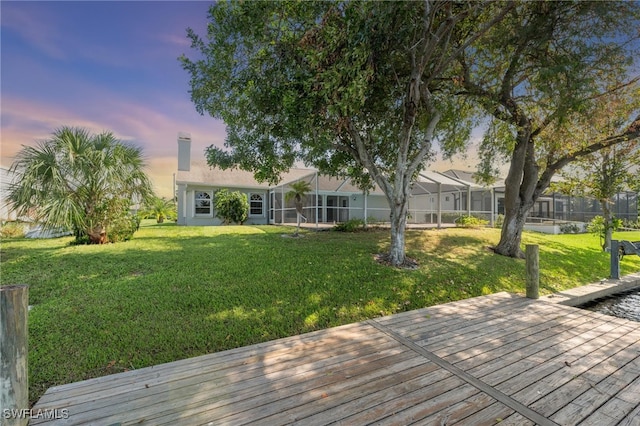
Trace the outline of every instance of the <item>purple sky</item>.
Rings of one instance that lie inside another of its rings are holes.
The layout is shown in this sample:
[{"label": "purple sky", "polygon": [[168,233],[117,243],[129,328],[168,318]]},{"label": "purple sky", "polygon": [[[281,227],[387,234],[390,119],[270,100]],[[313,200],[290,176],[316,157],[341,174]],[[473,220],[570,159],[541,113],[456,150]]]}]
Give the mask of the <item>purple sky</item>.
[{"label": "purple sky", "polygon": [[[204,158],[204,148],[212,144],[222,146],[225,138],[225,124],[208,116],[199,116],[188,95],[188,76],[177,59],[183,53],[193,57],[185,29],[190,26],[199,34],[205,34],[209,1],[4,1],[0,3],[1,29],[1,166],[8,168],[22,145],[33,145],[36,140],[48,138],[54,130],[63,126],[77,126],[86,128],[93,132],[112,131],[119,139],[133,143],[142,148],[148,163],[148,172],[159,195],[169,197],[172,193],[172,177],[177,167],[177,133],[181,130],[192,134],[192,159]],[[437,169],[451,168],[452,164],[448,162],[430,167]]]},{"label": "purple sky", "polygon": [[203,149],[210,144],[222,145],[225,137],[224,124],[207,116],[199,116],[189,98],[187,74],[176,59],[183,53],[192,55],[185,29],[191,27],[202,35],[206,27],[209,1],[152,1],[61,2],[57,1],[29,2],[3,0],[0,4],[1,26],[1,167],[9,167],[22,145],[32,145],[35,140],[48,138],[55,129],[65,125],[85,127],[94,132],[110,130],[119,138],[141,147],[148,161],[148,172],[160,195],[171,196],[172,176],[177,166],[177,132],[184,131],[192,133],[192,157],[203,156]]}]

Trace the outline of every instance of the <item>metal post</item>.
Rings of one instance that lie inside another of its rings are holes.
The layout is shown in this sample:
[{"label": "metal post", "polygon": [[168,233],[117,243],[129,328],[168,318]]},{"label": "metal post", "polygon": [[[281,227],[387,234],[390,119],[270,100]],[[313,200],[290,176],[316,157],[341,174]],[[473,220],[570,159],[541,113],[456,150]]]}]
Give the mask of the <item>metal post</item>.
[{"label": "metal post", "polygon": [[539,245],[526,245],[526,298],[537,299],[539,298]]},{"label": "metal post", "polygon": [[[3,425],[27,425],[29,418],[19,413],[25,413],[28,408],[28,374],[27,357],[28,353],[27,338],[28,294],[28,285],[10,285],[0,287],[0,378],[0,405],[2,409]],[[10,415],[6,418],[6,413],[17,413],[17,415]]]},{"label": "metal post", "polygon": [[442,225],[442,221],[441,216],[442,212],[441,199],[442,195],[441,190],[441,183],[438,182],[437,185],[438,194],[437,201],[437,228],[440,229]]},{"label": "metal post", "polygon": [[620,279],[619,254],[619,240],[612,240],[610,247],[610,279]]}]

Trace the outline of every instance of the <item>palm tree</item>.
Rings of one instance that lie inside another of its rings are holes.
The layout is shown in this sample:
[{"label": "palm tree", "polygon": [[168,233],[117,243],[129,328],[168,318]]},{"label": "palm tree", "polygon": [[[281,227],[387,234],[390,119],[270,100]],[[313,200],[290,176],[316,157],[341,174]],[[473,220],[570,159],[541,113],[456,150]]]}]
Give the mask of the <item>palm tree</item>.
[{"label": "palm tree", "polygon": [[167,199],[154,196],[146,203],[144,212],[144,216],[153,216],[156,220],[157,223],[163,223],[165,219],[172,219],[175,215],[175,205],[173,201]]},{"label": "palm tree", "polygon": [[290,185],[291,188],[292,189],[285,194],[285,200],[288,201],[292,199],[294,200],[294,202],[297,214],[297,227],[294,236],[298,237],[300,228],[301,218],[305,216],[303,216],[303,200],[307,193],[311,191],[311,187],[309,183],[305,181],[299,181]]},{"label": "palm tree", "polygon": [[74,230],[77,241],[87,235],[91,243],[106,242],[111,223],[123,224],[122,217],[128,215],[130,203],[143,201],[152,194],[152,185],[144,171],[145,163],[140,149],[118,141],[110,131],[95,135],[82,128],[63,127],[53,132],[51,139],[36,142],[36,146],[25,146],[17,155],[11,167],[17,178],[10,187],[8,198],[18,214],[35,213],[35,218],[43,227],[51,229],[61,227]]}]

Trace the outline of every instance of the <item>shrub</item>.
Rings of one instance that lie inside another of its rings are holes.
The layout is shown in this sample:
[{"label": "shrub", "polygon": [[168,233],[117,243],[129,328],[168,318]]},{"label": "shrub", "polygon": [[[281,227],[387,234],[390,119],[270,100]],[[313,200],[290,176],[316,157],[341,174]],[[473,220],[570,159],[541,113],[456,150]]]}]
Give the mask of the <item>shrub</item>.
[{"label": "shrub", "polygon": [[603,217],[601,216],[595,216],[592,220],[587,226],[587,230],[591,233],[599,236],[600,240],[600,244],[604,250],[605,246],[605,241],[608,227],[614,232],[618,230],[622,225],[622,220],[617,218],[612,218],[611,223],[607,226]]},{"label": "shrub", "polygon": [[581,233],[582,229],[578,224],[574,223],[567,223],[559,225],[560,233],[565,234],[574,234]]},{"label": "shrub", "polygon": [[354,218],[342,223],[338,224],[334,227],[334,230],[342,232],[352,232],[361,231],[365,229],[365,222],[361,219]]},{"label": "shrub", "polygon": [[488,224],[488,221],[474,216],[461,216],[455,220],[456,227],[468,228],[472,228],[484,226]]},{"label": "shrub", "polygon": [[137,215],[132,214],[130,210],[131,204],[130,199],[114,197],[105,200],[100,204],[90,213],[86,215],[86,225],[81,229],[76,229],[74,233],[76,238],[75,244],[91,244],[111,242],[114,243],[130,240],[140,224]]},{"label": "shrub", "polygon": [[20,238],[24,237],[28,224],[22,222],[12,221],[4,222],[0,228],[0,238]]},{"label": "shrub", "polygon": [[625,219],[624,221],[623,219],[623,226],[624,228],[633,229],[640,229],[640,219],[633,221],[629,219]]},{"label": "shrub", "polygon": [[494,225],[495,228],[502,228],[504,221],[504,215],[502,214],[498,214],[500,215],[497,215]]},{"label": "shrub", "polygon": [[214,205],[216,212],[216,217],[222,219],[225,224],[234,223],[243,224],[248,217],[249,205],[246,194],[241,193],[238,191],[231,192],[226,189],[222,189],[215,192]]},{"label": "shrub", "polygon": [[111,227],[108,233],[108,240],[113,243],[131,240],[136,230],[138,230],[140,221],[137,216],[127,212],[114,219],[111,223]]},{"label": "shrub", "polygon": [[[605,222],[603,216],[595,216],[592,220],[587,226],[587,230],[592,233],[600,236],[604,238],[606,230]],[[622,221],[617,218],[613,218],[610,227],[613,231],[617,231],[622,225]]]}]

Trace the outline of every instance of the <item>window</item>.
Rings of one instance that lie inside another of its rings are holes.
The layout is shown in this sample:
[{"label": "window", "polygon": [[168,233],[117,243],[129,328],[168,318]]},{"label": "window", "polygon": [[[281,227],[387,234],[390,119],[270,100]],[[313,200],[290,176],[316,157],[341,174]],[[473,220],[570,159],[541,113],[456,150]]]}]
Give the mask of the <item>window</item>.
[{"label": "window", "polygon": [[195,215],[208,215],[208,216],[212,215],[212,209],[211,194],[207,192],[201,191],[195,191],[194,194]]},{"label": "window", "polygon": [[250,202],[249,215],[252,216],[263,216],[263,207],[264,203],[263,199],[263,195],[259,194],[250,194],[249,204]]}]

